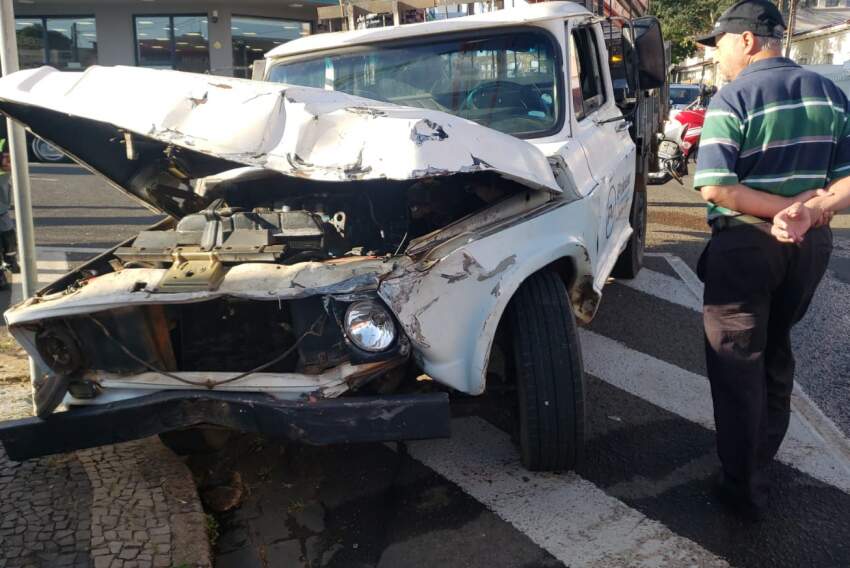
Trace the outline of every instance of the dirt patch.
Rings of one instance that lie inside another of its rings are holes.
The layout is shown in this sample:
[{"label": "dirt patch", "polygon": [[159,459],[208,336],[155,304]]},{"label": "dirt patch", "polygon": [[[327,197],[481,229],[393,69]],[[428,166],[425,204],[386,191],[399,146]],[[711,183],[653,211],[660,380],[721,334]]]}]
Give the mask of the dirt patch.
[{"label": "dirt patch", "polygon": [[707,224],[704,210],[700,210],[698,213],[690,214],[675,210],[672,208],[649,208],[649,222],[699,231],[706,231],[708,227]]},{"label": "dirt patch", "polygon": [[25,353],[4,327],[3,327],[0,331],[0,402],[0,421],[31,416],[33,413],[28,359]]}]

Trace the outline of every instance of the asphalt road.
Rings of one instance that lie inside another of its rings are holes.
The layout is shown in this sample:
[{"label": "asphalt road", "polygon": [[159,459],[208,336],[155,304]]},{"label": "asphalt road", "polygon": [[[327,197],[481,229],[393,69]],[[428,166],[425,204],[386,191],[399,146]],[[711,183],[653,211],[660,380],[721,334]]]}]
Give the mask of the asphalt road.
[{"label": "asphalt road", "polygon": [[[797,394],[791,432],[771,473],[775,487],[767,521],[751,527],[725,514],[710,497],[710,479],[716,469],[710,400],[704,375],[699,289],[691,273],[708,236],[703,205],[695,191],[673,184],[650,187],[650,225],[647,267],[636,281],[610,283],[595,322],[580,331],[587,377],[588,438],[586,463],[573,475],[530,474],[521,469],[511,438],[512,426],[492,411],[498,400],[466,401],[456,404],[452,439],[402,444],[315,448],[287,446],[247,436],[237,438],[219,454],[191,459],[202,486],[223,482],[238,471],[246,490],[241,507],[219,517],[218,566],[456,566],[460,567],[645,566],[850,567],[850,458],[846,437],[850,432],[850,357],[850,215],[839,215],[833,224],[837,242],[830,269],[808,314],[795,331],[799,382],[814,404]],[[33,167],[33,193],[42,280],[48,280],[88,255],[85,248],[100,249],[123,240],[158,218],[72,165]],[[0,308],[11,299],[0,295]]]}]

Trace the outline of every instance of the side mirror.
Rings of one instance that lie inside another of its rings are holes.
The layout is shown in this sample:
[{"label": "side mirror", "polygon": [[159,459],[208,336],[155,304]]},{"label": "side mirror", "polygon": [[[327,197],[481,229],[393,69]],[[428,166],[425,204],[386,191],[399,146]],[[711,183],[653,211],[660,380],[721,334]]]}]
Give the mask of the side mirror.
[{"label": "side mirror", "polygon": [[258,81],[263,81],[265,77],[266,63],[266,59],[262,58],[253,61],[252,68],[252,72],[251,79]]},{"label": "side mirror", "polygon": [[650,16],[646,16],[632,20],[635,38],[634,43],[634,48],[636,52],[638,77],[640,89],[652,89],[662,87],[665,83],[667,65],[665,55],[665,51],[660,24],[657,18]]}]

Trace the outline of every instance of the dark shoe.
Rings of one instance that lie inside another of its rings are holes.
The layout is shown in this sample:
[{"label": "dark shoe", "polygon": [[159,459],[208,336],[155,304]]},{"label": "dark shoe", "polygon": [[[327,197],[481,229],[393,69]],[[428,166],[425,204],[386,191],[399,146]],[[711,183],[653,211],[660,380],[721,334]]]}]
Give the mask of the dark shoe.
[{"label": "dark shoe", "polygon": [[729,478],[721,475],[720,479],[716,482],[713,488],[713,492],[718,502],[735,515],[743,520],[750,522],[756,522],[761,521],[764,517],[765,495],[760,492],[759,495],[753,495],[739,485],[729,480]]}]

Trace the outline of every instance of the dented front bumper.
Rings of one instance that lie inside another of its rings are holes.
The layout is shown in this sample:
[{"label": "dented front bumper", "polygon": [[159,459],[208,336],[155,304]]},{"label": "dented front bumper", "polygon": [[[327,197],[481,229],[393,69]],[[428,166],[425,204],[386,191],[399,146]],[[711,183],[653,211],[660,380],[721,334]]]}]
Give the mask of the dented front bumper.
[{"label": "dented front bumper", "polygon": [[16,461],[53,454],[134,440],[166,432],[198,426],[211,426],[263,434],[280,439],[318,445],[363,442],[374,442],[449,437],[449,399],[446,393],[359,397],[305,401],[282,401],[263,394],[207,391],[163,391],[150,395],[107,404],[76,408],[51,415],[47,419],[29,418],[0,423],[0,439],[9,458]]}]

